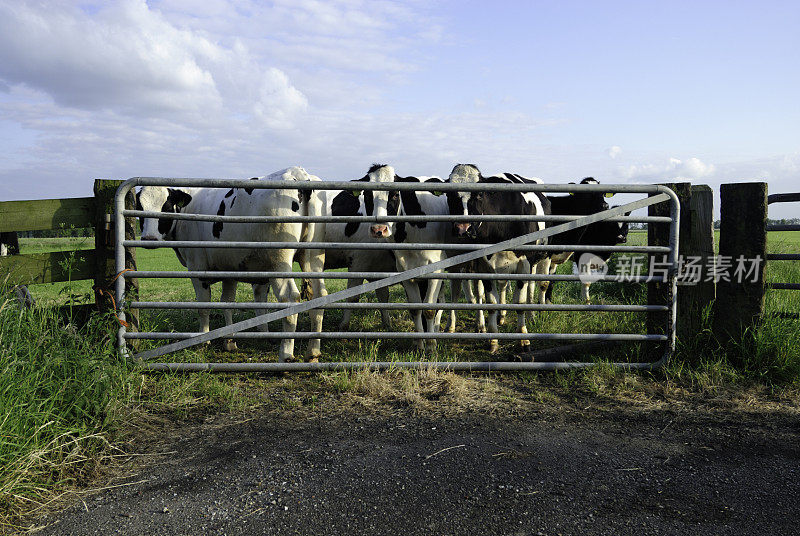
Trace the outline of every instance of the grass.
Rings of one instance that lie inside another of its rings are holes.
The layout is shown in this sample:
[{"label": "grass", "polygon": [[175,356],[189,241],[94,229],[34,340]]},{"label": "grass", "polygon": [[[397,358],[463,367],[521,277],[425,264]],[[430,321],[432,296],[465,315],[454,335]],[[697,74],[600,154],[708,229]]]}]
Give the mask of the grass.
[{"label": "grass", "polygon": [[0,417],[0,511],[12,516],[42,502],[54,488],[62,489],[81,484],[90,476],[98,454],[106,450],[108,443],[103,433],[116,423],[115,413],[120,403],[120,386],[126,375],[126,366],[116,360],[106,317],[98,316],[80,329],[50,308],[39,307],[20,311],[8,287],[0,287]]},{"label": "grass", "polygon": [[[282,376],[165,373],[146,375],[117,358],[113,348],[113,319],[98,316],[82,327],[46,306],[60,304],[75,294],[91,299],[90,281],[29,287],[40,307],[20,312],[7,288],[0,288],[0,525],[12,526],[19,516],[53,502],[61,493],[79,488],[93,478],[120,442],[144,430],[149,419],[185,419],[214,413],[266,407],[281,411],[313,408],[334,396],[337,407],[387,405],[422,412],[446,404],[458,411],[498,411],[498,407],[513,410],[521,400],[551,406],[582,398],[644,404],[706,394],[715,401],[724,390],[734,388],[760,399],[797,401],[800,382],[800,330],[796,320],[768,319],[754,337],[722,351],[709,345],[711,318],[707,317],[703,330],[692,341],[680,341],[679,353],[666,370],[656,373],[631,374],[603,365],[602,361],[642,360],[646,350],[642,346],[628,345],[581,357],[601,362],[595,369],[544,374],[523,373],[512,376],[456,374],[429,370],[393,370],[382,374],[364,371]],[[539,313],[529,330],[545,332],[644,332],[645,315],[636,313],[566,313]],[[346,339],[322,341],[326,359],[357,360],[418,360],[410,341],[387,339],[368,341]],[[242,341],[238,352],[222,352],[218,344],[188,349],[169,358],[176,361],[274,361],[277,356],[275,341]],[[198,322],[193,311],[142,311],[142,328],[151,331],[195,331]],[[189,279],[141,279],[141,300],[194,300]],[[645,286],[596,283],[591,290],[595,303],[645,303]],[[492,360],[480,342],[442,341],[437,360]],[[137,252],[140,269],[183,270],[171,250],[141,250]],[[91,246],[91,239],[22,240],[23,254]],[[768,291],[766,303],[767,312],[800,311],[800,292]],[[800,282],[800,261],[775,261],[767,265],[767,280]],[[800,233],[769,233],[770,252],[800,252]],[[377,310],[353,312],[352,331],[382,331]],[[578,303],[578,284],[560,283],[556,288],[555,303]],[[405,312],[392,313],[398,331],[412,331],[411,321]],[[472,331],[474,313],[460,312],[458,331]],[[325,330],[335,329],[342,315],[336,310],[326,312]],[[237,301],[250,301],[253,295],[248,285],[239,285]],[[631,232],[629,244],[645,243],[647,234]],[[406,300],[399,286],[392,288],[391,301]],[[329,292],[344,288],[343,280],[328,280]],[[514,346],[506,342],[502,360],[513,357]],[[212,328],[222,325],[221,314],[212,314]],[[307,317],[301,315],[299,329],[309,329]],[[234,320],[248,318],[252,313],[238,312]],[[509,313],[507,332],[515,322],[514,313]],[[550,344],[533,341],[538,349]],[[570,273],[569,262],[559,272]],[[305,343],[298,342],[297,356]]]}]

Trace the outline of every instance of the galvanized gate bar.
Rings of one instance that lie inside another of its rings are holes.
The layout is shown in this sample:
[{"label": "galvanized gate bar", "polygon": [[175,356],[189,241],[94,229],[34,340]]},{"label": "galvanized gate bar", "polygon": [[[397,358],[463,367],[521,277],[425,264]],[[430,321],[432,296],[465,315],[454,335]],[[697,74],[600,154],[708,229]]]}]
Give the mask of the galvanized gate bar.
[{"label": "galvanized gate bar", "polygon": [[[402,272],[249,272],[245,273],[226,271],[186,271],[182,272],[166,271],[133,271],[125,273],[128,277],[147,278],[196,278],[214,280],[235,279],[239,280],[281,278],[332,279],[378,279],[397,275]],[[582,281],[582,276],[571,274],[514,274],[492,273],[462,272],[447,272],[447,279],[458,280],[546,281]],[[654,282],[668,282],[666,277],[660,276],[625,276],[622,280],[616,275],[592,276],[592,282],[616,282],[640,284]],[[424,274],[416,279],[442,279],[441,274]]]},{"label": "galvanized gate bar", "polygon": [[316,181],[307,183],[296,181],[259,181],[231,179],[175,178],[152,177],[134,177],[124,182],[120,187],[127,191],[136,186],[162,186],[166,184],[177,187],[272,189],[305,190],[400,191],[463,192],[477,192],[489,190],[511,192],[570,192],[651,194],[656,195],[671,190],[659,185],[640,184],[636,185],[616,184],[612,185],[592,184],[550,184],[528,183],[432,183],[425,182],[415,183],[384,183],[341,181]]},{"label": "galvanized gate bar", "polygon": [[[509,240],[475,251],[462,254],[399,274],[344,290],[278,311],[261,315],[242,321],[181,341],[139,353],[133,357],[144,360],[179,350],[289,316],[314,309],[319,306],[353,297],[453,266],[467,262],[543,238],[584,226],[671,199],[673,214],[678,214],[680,209],[674,192],[665,187],[657,186],[644,189],[646,194],[654,190],[661,193],[576,220]],[[671,327],[675,327],[675,271],[678,233],[677,225],[672,225],[670,261],[673,297]],[[121,186],[117,194],[117,211],[124,210],[124,194],[136,184],[136,179],[131,179]],[[124,248],[120,238],[117,249],[117,266],[124,266]],[[118,303],[122,305],[124,297],[124,283],[119,278],[117,286]],[[674,346],[674,328],[669,333],[669,351],[659,362],[665,360]],[[480,186],[485,191],[485,185],[471,184],[459,184],[450,190],[464,192],[463,186]],[[117,218],[117,237],[123,236],[123,218]],[[609,188],[589,188],[585,185],[573,191],[586,190],[604,192]],[[333,188],[353,188],[352,184],[343,183]],[[254,187],[253,182],[242,181],[242,187]],[[298,189],[298,183],[289,183],[286,188]],[[120,331],[120,346],[124,348],[124,336]],[[393,183],[393,186],[409,186],[408,183]],[[559,186],[548,190],[561,191]],[[226,181],[224,187],[229,187],[230,182]],[[277,180],[272,187],[279,187]],[[314,189],[321,183],[314,183]],[[386,189],[382,188],[363,188],[368,189]]]},{"label": "galvanized gate bar", "polygon": [[[539,215],[535,216],[513,215],[468,215],[388,215],[380,218],[376,215],[370,216],[233,216],[187,213],[170,213],[136,210],[123,210],[123,216],[138,217],[157,217],[162,219],[231,223],[355,223],[410,222],[494,222],[517,221],[550,222],[570,221],[584,217],[581,215]],[[613,222],[656,223],[671,223],[671,218],[664,216],[620,216],[607,220]]]},{"label": "galvanized gate bar", "polygon": [[[608,312],[661,312],[670,310],[668,306],[660,305],[616,305],[568,304],[518,304],[510,303],[506,304],[476,303],[440,303],[436,307],[445,310],[500,310],[523,311],[585,311]],[[150,302],[133,301],[129,306],[133,309],[194,309],[227,310],[280,309],[296,305],[302,302]],[[386,303],[364,302],[338,302],[316,307],[320,309],[331,309],[376,310],[384,309],[403,310],[430,309],[431,304],[424,302],[392,302]]]},{"label": "galvanized gate bar", "polygon": [[[600,334],[568,333],[451,333],[439,332],[435,333],[397,332],[337,332],[333,331],[319,332],[252,332],[247,331],[229,334],[226,338],[239,339],[273,339],[277,338],[310,339],[339,339],[344,337],[366,339],[405,339],[409,340],[422,339],[488,340],[492,339],[505,340],[570,340],[603,341],[608,340],[638,342],[658,341],[662,342],[668,339],[667,335],[618,333]],[[198,332],[131,332],[124,335],[125,339],[186,340],[202,335]]]},{"label": "galvanized gate bar", "polygon": [[[126,247],[141,247],[149,249],[160,248],[243,249],[326,249],[349,250],[415,250],[474,251],[491,246],[492,244],[419,243],[398,244],[386,242],[364,243],[330,242],[238,242],[234,241],[218,242],[188,241],[158,241],[124,240],[121,244]],[[669,253],[669,248],[665,246],[600,246],[570,245],[568,250],[577,252],[582,251],[602,252],[607,251],[635,253]],[[512,248],[518,251],[565,251],[565,245],[527,245],[521,244]]]}]

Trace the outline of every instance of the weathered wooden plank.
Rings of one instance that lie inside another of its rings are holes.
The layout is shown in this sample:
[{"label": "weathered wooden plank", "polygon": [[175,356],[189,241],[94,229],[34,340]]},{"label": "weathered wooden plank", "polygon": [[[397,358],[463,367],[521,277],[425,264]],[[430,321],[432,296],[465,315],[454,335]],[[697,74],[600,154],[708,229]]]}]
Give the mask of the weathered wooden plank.
[{"label": "weathered wooden plank", "polygon": [[74,227],[77,228],[90,227],[94,225],[95,201],[93,197],[79,198],[55,199],[15,201],[8,201],[0,202],[0,232],[15,231],[48,230]]},{"label": "weathered wooden plank", "polygon": [[4,281],[8,276],[8,283],[26,285],[33,284],[83,280],[94,278],[96,267],[96,255],[94,250],[76,250],[73,255],[73,251],[63,251],[40,254],[20,255],[9,256],[0,258],[0,280]]},{"label": "weathered wooden plank", "polygon": [[[713,191],[708,185],[691,185],[690,209],[687,214],[682,214],[682,219],[689,218],[689,232],[680,236],[682,254],[686,262],[693,261],[705,268],[713,262],[714,252],[713,207]],[[703,327],[703,312],[714,302],[716,290],[714,280],[707,281],[704,272],[699,281],[684,281],[685,285],[681,287],[678,293],[678,307],[677,330],[679,339],[688,341],[699,333]]]}]

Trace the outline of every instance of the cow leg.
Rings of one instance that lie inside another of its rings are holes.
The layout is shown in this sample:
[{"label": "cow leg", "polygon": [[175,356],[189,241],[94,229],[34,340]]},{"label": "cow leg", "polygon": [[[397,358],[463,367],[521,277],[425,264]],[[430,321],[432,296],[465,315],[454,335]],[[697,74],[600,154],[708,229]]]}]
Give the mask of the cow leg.
[{"label": "cow leg", "polygon": [[[514,302],[516,304],[523,304],[527,302],[528,285],[523,282],[523,284],[518,285]],[[517,318],[517,329],[519,333],[528,333],[526,322],[526,316],[525,311],[518,311]],[[531,274],[531,268],[530,263],[526,260],[521,260],[517,266],[517,273],[522,274]],[[527,349],[530,345],[530,341],[525,339],[520,340],[519,344],[523,349]]]},{"label": "cow leg", "polygon": [[[499,333],[498,322],[498,309],[494,309],[489,312],[488,331],[491,333]],[[488,303],[493,304],[499,303],[499,298],[494,280],[489,286],[490,289],[488,295]],[[499,351],[499,343],[497,339],[490,339],[490,353],[496,353]]]},{"label": "cow leg", "polygon": [[[338,331],[349,331],[349,328],[352,315],[352,309],[342,309],[342,317],[338,326]],[[348,279],[347,282],[347,288],[349,289],[358,286],[362,284],[364,280]],[[349,298],[346,300],[350,303],[357,303],[360,299],[360,295]]]},{"label": "cow leg", "polygon": [[[424,311],[426,323],[426,331],[429,333],[437,333],[439,329],[438,321],[441,317],[441,309],[428,309]],[[429,280],[425,298],[425,302],[432,305],[438,304],[440,291],[442,286],[442,280]],[[431,353],[435,353],[437,346],[437,339],[428,339],[427,344],[428,348]]]},{"label": "cow leg", "polygon": [[[536,264],[534,269],[536,274],[548,275],[553,272],[554,272],[557,265],[552,265],[552,272],[551,269],[551,260],[549,257],[540,261]],[[544,305],[550,284],[550,281],[541,281],[538,283],[539,289],[539,303]],[[531,317],[535,316],[532,312]]]},{"label": "cow leg", "polygon": [[[471,303],[483,304],[486,302],[485,295],[485,288],[483,282],[479,280],[474,282],[476,290],[475,295],[471,296]],[[476,331],[479,333],[486,333],[487,331],[484,309],[478,309],[476,313]]]},{"label": "cow leg", "polygon": [[[253,283],[252,285],[254,301],[260,303],[266,303],[268,297],[269,285],[262,283]],[[269,328],[267,323],[258,325],[257,330],[261,332],[268,332]],[[258,316],[268,313],[267,309],[257,309],[254,313]]]},{"label": "cow leg", "polygon": [[[380,309],[381,318],[383,326],[386,331],[393,331],[393,327],[391,319],[391,316],[387,307],[384,307]],[[375,292],[378,302],[383,303],[389,303],[389,287],[384,287],[376,290]]]},{"label": "cow leg", "polygon": [[[235,302],[236,298],[237,281],[230,279],[226,279],[222,281],[222,292],[220,302]],[[226,339],[224,342],[224,349],[228,352],[238,350],[236,342],[232,339]],[[230,309],[223,309],[223,314],[226,326],[233,324],[233,311]]]},{"label": "cow leg", "polygon": [[[324,260],[325,262],[324,250],[306,250],[301,252],[300,261],[301,269],[306,272],[320,273],[324,271]],[[322,333],[324,313],[324,308],[309,310],[309,316],[311,324],[311,330],[316,333]],[[321,354],[321,342],[319,338],[316,339],[309,339],[306,349],[305,356],[311,361],[317,361]],[[324,297],[328,295],[324,280],[321,278],[311,278],[310,285],[313,294],[312,299]]]},{"label": "cow leg", "polygon": [[[460,280],[450,280],[451,296],[451,301],[454,303],[458,303],[462,288],[464,282]],[[453,334],[456,330],[456,321],[457,321],[455,309],[450,309],[449,321],[447,326],[446,331]]]},{"label": "cow leg", "polygon": [[[403,285],[405,290],[408,302],[413,303],[418,303],[422,301],[419,288],[415,282],[409,281],[403,281]],[[424,333],[424,329],[422,321],[422,310],[417,309],[417,310],[410,311],[414,322],[417,333]],[[418,351],[424,351],[425,344],[423,339],[416,339],[415,345]]]},{"label": "cow leg", "polygon": [[[211,297],[210,284],[197,279],[192,279],[192,283],[195,291],[197,302],[209,302]],[[199,331],[202,333],[207,333],[210,329],[210,311],[207,309],[198,309],[199,325]]]},{"label": "cow leg", "polygon": [[[480,304],[484,303],[483,289],[482,282],[471,280],[464,280],[462,287],[464,290],[466,302],[473,304]],[[479,333],[486,333],[486,327],[484,317],[484,311],[480,309],[475,310],[476,318],[476,322],[475,331]]]},{"label": "cow leg", "polygon": [[[323,330],[323,323],[324,309],[316,309],[309,311],[311,324],[311,330],[316,333],[321,333]],[[318,337],[317,339],[309,339],[306,351],[306,357],[313,361],[318,360],[321,355],[321,341]],[[313,279],[311,284],[314,294],[314,298],[324,297],[328,295],[324,280],[320,279]]]},{"label": "cow leg", "polygon": [[[507,292],[508,282],[507,280],[498,285],[499,303],[504,305],[507,304]],[[504,309],[499,311],[498,325],[503,326],[506,322],[506,317],[507,311]]]},{"label": "cow leg", "polygon": [[589,288],[591,284],[592,283],[582,283],[581,288],[581,299],[587,304],[591,303],[590,297],[589,294]]},{"label": "cow leg", "polygon": [[[300,299],[300,293],[293,278],[276,278],[271,280],[272,289],[278,301],[283,302],[298,302]],[[284,362],[294,360],[294,339],[289,336],[282,339],[280,343],[278,356],[279,362]],[[297,314],[283,318],[282,327],[285,333],[292,333],[296,330],[297,320]],[[292,265],[290,256],[290,261],[281,266],[279,265],[275,267],[275,271],[291,271]]]},{"label": "cow leg", "polygon": [[[512,298],[512,303],[517,304],[527,304],[529,299],[528,294],[533,291],[529,282],[523,281],[518,281],[517,280]],[[523,317],[521,321],[525,323],[527,319],[527,311],[517,310],[517,320],[519,325],[521,315]]]}]

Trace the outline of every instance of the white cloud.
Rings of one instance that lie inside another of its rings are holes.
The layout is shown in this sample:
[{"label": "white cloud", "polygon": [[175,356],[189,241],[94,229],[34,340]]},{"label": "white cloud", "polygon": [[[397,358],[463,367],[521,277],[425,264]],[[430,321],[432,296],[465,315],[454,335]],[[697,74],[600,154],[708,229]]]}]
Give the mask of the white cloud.
[{"label": "white cloud", "polygon": [[713,175],[716,169],[713,164],[707,164],[695,157],[684,160],[672,157],[666,163],[658,164],[633,164],[623,169],[623,176],[627,179],[635,181],[656,182],[661,182],[683,180],[688,181],[700,179]]},{"label": "white cloud", "polygon": [[182,121],[206,121],[230,112],[255,114],[271,123],[284,122],[294,113],[306,107],[305,97],[289,81],[285,74],[275,67],[261,67],[241,41],[225,47],[207,38],[202,32],[178,28],[142,0],[126,0],[104,5],[94,14],[58,3],[50,5],[21,3],[0,4],[0,79],[9,86],[22,85],[44,92],[61,106],[90,110],[109,110],[136,118],[166,116]]},{"label": "white cloud", "polygon": [[620,146],[613,146],[608,149],[608,154],[610,158],[615,159],[622,153],[622,150]]}]

